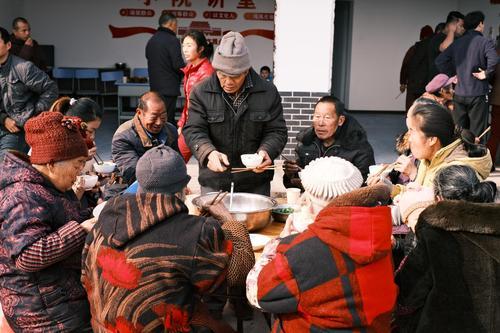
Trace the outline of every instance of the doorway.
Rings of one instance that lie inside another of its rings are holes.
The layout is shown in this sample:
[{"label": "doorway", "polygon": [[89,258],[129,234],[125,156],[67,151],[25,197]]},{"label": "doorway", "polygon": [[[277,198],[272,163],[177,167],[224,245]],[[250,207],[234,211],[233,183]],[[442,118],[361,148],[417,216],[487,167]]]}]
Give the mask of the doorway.
[{"label": "doorway", "polygon": [[331,89],[331,94],[335,96],[344,102],[346,109],[349,109],[349,92],[350,74],[351,54],[352,32],[352,17],[353,5],[352,1],[342,0],[337,0],[335,4],[334,23],[334,36],[332,76]]}]

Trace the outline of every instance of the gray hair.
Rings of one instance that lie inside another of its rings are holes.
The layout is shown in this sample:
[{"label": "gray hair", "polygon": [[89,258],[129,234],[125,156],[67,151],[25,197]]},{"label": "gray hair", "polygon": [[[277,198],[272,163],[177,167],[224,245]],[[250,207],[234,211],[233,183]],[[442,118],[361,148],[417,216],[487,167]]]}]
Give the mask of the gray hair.
[{"label": "gray hair", "polygon": [[438,195],[447,200],[462,200],[481,203],[494,202],[497,192],[497,188],[495,183],[490,181],[485,181],[481,182],[475,172],[471,167],[464,165],[453,165],[441,169],[436,175],[434,179],[434,191],[436,196]]}]

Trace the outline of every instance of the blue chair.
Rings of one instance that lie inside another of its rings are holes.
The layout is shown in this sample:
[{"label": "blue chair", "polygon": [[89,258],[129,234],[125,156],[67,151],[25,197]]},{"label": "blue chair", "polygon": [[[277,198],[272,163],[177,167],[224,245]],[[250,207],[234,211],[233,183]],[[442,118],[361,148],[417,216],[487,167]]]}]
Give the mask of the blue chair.
[{"label": "blue chair", "polygon": [[132,76],[135,77],[143,77],[147,78],[149,77],[148,70],[147,68],[134,68],[133,71]]},{"label": "blue chair", "polygon": [[100,76],[101,82],[100,86],[101,104],[103,110],[117,110],[117,90],[116,81],[121,82],[124,75],[124,71],[110,71],[108,72],[101,72]]},{"label": "blue chair", "polygon": [[59,95],[73,95],[75,91],[75,70],[70,68],[53,68],[52,75],[56,82],[58,87]]},{"label": "blue chair", "polygon": [[81,96],[99,96],[99,88],[98,84],[99,78],[99,73],[98,69],[75,69],[75,78],[77,82],[76,95]]}]

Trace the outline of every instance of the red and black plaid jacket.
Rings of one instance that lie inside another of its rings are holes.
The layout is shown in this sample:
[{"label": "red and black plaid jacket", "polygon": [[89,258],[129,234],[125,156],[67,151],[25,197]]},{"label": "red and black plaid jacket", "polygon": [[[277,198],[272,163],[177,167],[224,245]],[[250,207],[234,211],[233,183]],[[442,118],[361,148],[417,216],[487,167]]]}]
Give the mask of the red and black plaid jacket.
[{"label": "red and black plaid jacket", "polygon": [[263,268],[258,279],[258,301],[263,310],[277,314],[278,318],[272,332],[329,332],[333,329],[340,329],[344,332],[389,332],[391,312],[395,303],[397,288],[393,281],[393,269],[391,257],[391,216],[388,206],[377,207],[328,207],[323,210],[305,232],[284,238],[278,247],[275,259]]}]

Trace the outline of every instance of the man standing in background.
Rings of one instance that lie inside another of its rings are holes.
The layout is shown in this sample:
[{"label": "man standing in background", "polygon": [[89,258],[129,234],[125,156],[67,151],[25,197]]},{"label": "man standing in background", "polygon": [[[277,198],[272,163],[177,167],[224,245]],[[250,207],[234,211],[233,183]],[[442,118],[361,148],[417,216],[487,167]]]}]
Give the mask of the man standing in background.
[{"label": "man standing in background", "polygon": [[457,75],[458,81],[455,91],[454,100],[454,110],[452,114],[456,125],[469,130],[478,137],[488,125],[489,109],[487,95],[489,91],[489,84],[487,79],[493,76],[498,61],[498,57],[495,50],[495,46],[492,40],[483,36],[485,15],[479,11],[475,11],[466,15],[465,20],[465,29],[467,30],[463,37],[456,41],[441,54],[436,60],[436,65],[439,70],[449,76]]},{"label": "man standing in background", "polygon": [[29,148],[25,140],[24,125],[28,119],[37,115],[43,111],[48,110],[59,94],[56,83],[49,78],[47,74],[42,71],[30,62],[9,53],[11,47],[10,36],[7,30],[0,26],[0,156],[7,150],[12,149],[27,153]]},{"label": "man standing in background", "polygon": [[28,21],[22,17],[18,17],[13,20],[12,27],[11,42],[12,46],[10,52],[12,54],[29,61],[33,62],[37,67],[43,71],[47,71],[47,65],[37,41],[32,38],[31,33],[31,28]]},{"label": "man standing in background", "polygon": [[175,16],[169,13],[163,13],[159,19],[159,27],[157,31],[148,42],[146,48],[146,54],[151,91],[158,92],[164,100],[167,111],[167,121],[176,127],[175,115],[177,98],[180,94],[180,87],[182,76],[181,68],[185,66],[185,64],[182,57],[180,43],[176,36],[177,26],[177,20]]}]

